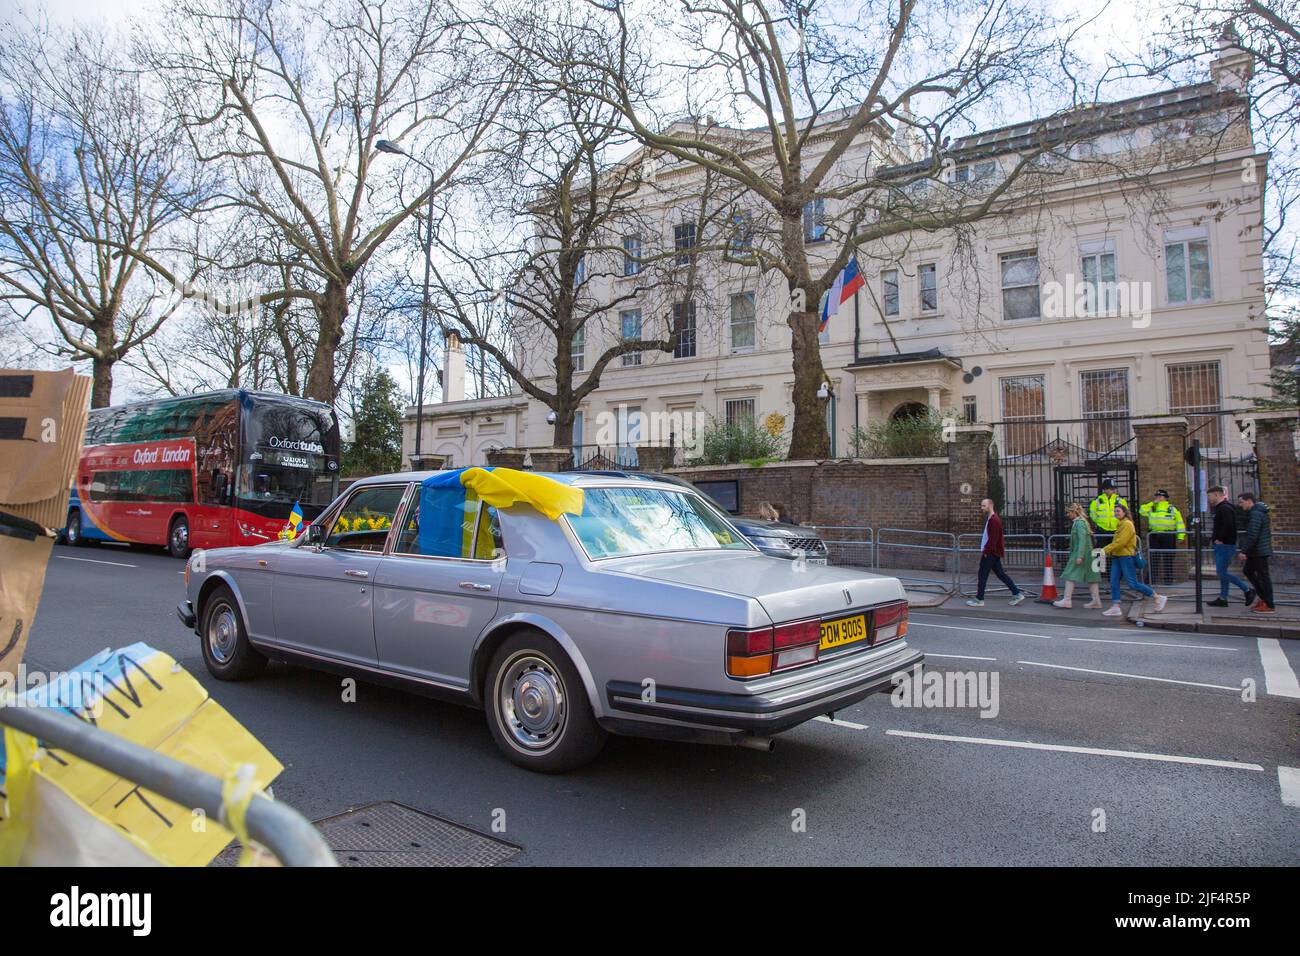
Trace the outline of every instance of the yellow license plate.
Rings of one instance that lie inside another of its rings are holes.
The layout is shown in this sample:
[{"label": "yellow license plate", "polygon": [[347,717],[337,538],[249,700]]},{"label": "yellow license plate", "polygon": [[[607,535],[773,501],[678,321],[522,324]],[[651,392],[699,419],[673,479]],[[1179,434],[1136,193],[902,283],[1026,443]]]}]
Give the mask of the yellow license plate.
[{"label": "yellow license plate", "polygon": [[865,620],[865,615],[859,615],[852,617],[822,623],[820,627],[820,649],[836,648],[865,639],[867,635]]}]

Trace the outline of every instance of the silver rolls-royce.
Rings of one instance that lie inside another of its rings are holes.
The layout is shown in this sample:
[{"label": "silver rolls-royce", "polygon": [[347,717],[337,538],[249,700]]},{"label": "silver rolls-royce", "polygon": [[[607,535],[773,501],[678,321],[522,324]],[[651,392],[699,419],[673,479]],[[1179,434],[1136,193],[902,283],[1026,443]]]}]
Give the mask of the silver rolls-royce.
[{"label": "silver rolls-royce", "polygon": [[221,680],[252,679],[270,659],[348,673],[484,709],[492,736],[507,758],[529,769],[554,773],[580,766],[599,753],[608,732],[770,748],[772,735],[891,687],[891,677],[923,660],[907,641],[907,603],[898,579],[774,558],[759,553],[711,502],[676,483],[559,473],[548,477],[582,491],[581,511],[551,519],[525,502],[497,509],[468,494],[432,512],[422,503],[427,484],[444,472],[374,476],[353,485],[295,540],[196,553],[186,566],[186,598],[177,613],[198,634],[208,671]]}]

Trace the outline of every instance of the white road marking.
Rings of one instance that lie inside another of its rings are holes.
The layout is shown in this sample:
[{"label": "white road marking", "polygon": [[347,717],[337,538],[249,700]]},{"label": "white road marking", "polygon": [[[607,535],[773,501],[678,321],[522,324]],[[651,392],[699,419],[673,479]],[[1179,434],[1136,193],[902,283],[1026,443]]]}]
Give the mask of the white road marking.
[{"label": "white road marking", "polygon": [[1165,643],[1146,641],[1132,641],[1086,638],[1071,637],[1066,640],[1073,641],[1090,642],[1147,646],[1174,647],[1208,650],[1234,651],[1240,648],[1180,643]]},{"label": "white road marking", "polygon": [[[909,615],[909,620],[915,620],[920,617],[928,617],[932,619],[952,619],[999,623],[1022,624],[1026,622],[1012,619],[987,618],[981,615],[963,615],[959,614],[927,615],[920,613]],[[1035,626],[1076,629],[1083,630],[1096,630],[1098,625],[1104,623],[1104,619],[1097,624],[1087,625],[1061,624],[1038,621],[1031,621]]]},{"label": "white road marking", "polygon": [[1025,632],[1017,632],[958,626],[937,624],[912,620],[909,619],[909,627],[915,626],[975,632],[977,633],[1032,637],[1042,639],[1054,639],[1049,635],[1034,634]]},{"label": "white road marking", "polygon": [[988,657],[944,654],[939,654],[926,651],[925,656],[927,657],[968,660],[987,661],[996,661],[996,658]]},{"label": "white road marking", "polygon": [[135,568],[139,566],[127,563],[85,558],[74,557],[62,555],[58,555],[57,558],[64,560],[78,561],[130,568]]},{"label": "white road marking", "polygon": [[1300,768],[1279,766],[1278,773],[1282,805],[1300,808]]},{"label": "white road marking", "polygon": [[825,715],[818,715],[814,720],[855,730],[867,730],[869,726],[840,719],[832,719]]},{"label": "white road marking", "polygon": [[1213,689],[1220,689],[1234,692],[1240,692],[1241,688],[1237,687],[1179,680],[1145,675],[1140,675],[1118,672],[1113,672],[1040,662],[1026,661],[1016,661],[1020,664],[1096,674],[1106,676],[1112,676]]},{"label": "white road marking", "polygon": [[1038,750],[1124,758],[1249,770],[1261,772],[1265,769],[1261,765],[1234,761],[1121,750],[1046,744],[990,738],[969,737],[897,730],[886,730],[887,735],[942,741],[979,744],[1020,749]]},{"label": "white road marking", "polygon": [[1300,682],[1285,655],[1278,639],[1268,638],[1258,638],[1258,648],[1265,675],[1266,694],[1291,698],[1300,698]]}]

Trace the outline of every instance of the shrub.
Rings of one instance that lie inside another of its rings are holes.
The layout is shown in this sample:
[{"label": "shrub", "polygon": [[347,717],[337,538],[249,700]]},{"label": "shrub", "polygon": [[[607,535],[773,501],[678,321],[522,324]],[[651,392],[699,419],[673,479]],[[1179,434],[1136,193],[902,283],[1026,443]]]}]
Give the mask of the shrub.
[{"label": "shrub", "polygon": [[781,437],[751,418],[744,418],[734,424],[712,420],[703,429],[700,436],[700,454],[691,464],[712,465],[744,463],[757,466],[783,457],[783,442]]},{"label": "shrub", "polygon": [[941,457],[946,454],[943,432],[944,423],[958,420],[957,412],[928,408],[926,414],[896,419],[873,421],[866,426],[854,429],[850,439],[856,458],[896,458]]}]

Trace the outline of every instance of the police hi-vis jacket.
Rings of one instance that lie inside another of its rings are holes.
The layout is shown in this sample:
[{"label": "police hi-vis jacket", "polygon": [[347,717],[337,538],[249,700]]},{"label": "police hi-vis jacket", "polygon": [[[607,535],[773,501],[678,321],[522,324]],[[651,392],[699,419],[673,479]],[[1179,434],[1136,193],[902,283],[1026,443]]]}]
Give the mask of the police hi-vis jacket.
[{"label": "police hi-vis jacket", "polygon": [[1113,533],[1118,525],[1114,510],[1117,505],[1122,505],[1127,509],[1129,504],[1123,497],[1113,494],[1100,494],[1089,503],[1089,517],[1095,528],[1102,532]]},{"label": "police hi-vis jacket", "polygon": [[1148,520],[1148,528],[1151,533],[1170,533],[1177,532],[1179,541],[1185,540],[1185,526],[1183,518],[1179,510],[1167,501],[1151,501],[1140,506],[1139,513]]}]

